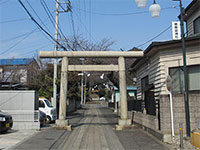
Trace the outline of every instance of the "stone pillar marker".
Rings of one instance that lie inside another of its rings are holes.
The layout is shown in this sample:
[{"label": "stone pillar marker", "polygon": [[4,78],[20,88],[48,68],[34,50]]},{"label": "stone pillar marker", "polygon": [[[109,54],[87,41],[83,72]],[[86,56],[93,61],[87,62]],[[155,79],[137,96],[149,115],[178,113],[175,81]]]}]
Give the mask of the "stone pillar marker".
[{"label": "stone pillar marker", "polygon": [[120,96],[120,116],[119,123],[117,127],[117,130],[119,130],[125,126],[127,126],[131,125],[131,119],[128,119],[127,102],[127,98],[126,81],[125,65],[125,61],[124,57],[120,57],[118,58],[119,74],[119,80]]},{"label": "stone pillar marker", "polygon": [[63,57],[62,59],[61,70],[61,80],[60,91],[60,95],[59,112],[59,118],[60,119],[56,120],[56,126],[59,127],[64,128],[68,130],[71,130],[71,126],[69,124],[69,120],[66,119],[67,105],[67,96],[68,80],[68,59],[67,57]]}]

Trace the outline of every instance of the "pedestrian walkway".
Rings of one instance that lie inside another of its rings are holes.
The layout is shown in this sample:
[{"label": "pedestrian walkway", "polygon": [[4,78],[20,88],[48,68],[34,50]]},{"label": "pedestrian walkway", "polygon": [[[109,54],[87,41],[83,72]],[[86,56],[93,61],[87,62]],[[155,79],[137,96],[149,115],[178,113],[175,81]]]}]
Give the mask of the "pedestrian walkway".
[{"label": "pedestrian walkway", "polygon": [[84,114],[84,118],[79,122],[74,130],[70,136],[66,138],[61,148],[68,150],[74,150],[83,149],[94,150],[92,149],[99,150],[103,149],[105,150],[114,149],[114,150],[118,149],[122,150],[124,149],[114,131],[111,127],[110,125],[104,117],[99,108],[102,105],[94,104],[89,104],[91,105],[87,105],[86,110]]},{"label": "pedestrian walkway", "polygon": [[77,111],[67,117],[70,121],[71,126],[72,124],[73,131],[57,130],[53,128],[48,128],[41,131],[19,145],[12,149],[54,149],[73,150],[77,150],[81,149],[86,150],[110,150],[139,149],[143,150],[144,149],[148,150],[155,149],[159,150],[160,149],[164,150],[165,149],[169,149],[165,145],[146,133],[136,128],[131,130],[123,131],[115,131],[114,128],[117,123],[118,117],[108,108],[107,108],[105,104],[88,104],[84,105],[82,109]]},{"label": "pedestrian walkway", "polygon": [[31,137],[32,136],[36,133],[40,132],[36,130],[10,130],[5,133],[0,134],[0,150],[6,150],[10,148],[24,140]]}]

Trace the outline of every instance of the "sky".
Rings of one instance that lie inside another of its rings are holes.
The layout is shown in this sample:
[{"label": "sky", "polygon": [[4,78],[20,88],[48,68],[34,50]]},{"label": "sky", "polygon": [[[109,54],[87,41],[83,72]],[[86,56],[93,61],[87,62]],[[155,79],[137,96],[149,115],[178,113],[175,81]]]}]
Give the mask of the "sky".
[{"label": "sky", "polygon": [[[154,0],[148,0],[146,8],[137,8],[135,0],[71,0],[72,12],[59,13],[59,32],[67,38],[71,38],[74,36],[80,36],[89,42],[94,44],[99,42],[103,39],[108,39],[115,43],[108,49],[111,50],[117,51],[121,49],[125,51],[135,47],[145,50],[152,42],[172,40],[172,35],[171,22],[178,20],[177,16],[179,15],[179,2],[171,0],[155,0],[161,7],[161,14],[159,18],[152,18],[148,10],[153,1]],[[30,18],[26,12],[17,0],[0,0],[0,59],[9,58],[29,58],[38,56],[39,51],[54,51],[54,41],[35,24]],[[21,0],[34,19],[48,32],[54,38],[55,30],[54,22],[55,18],[56,0]],[[183,0],[183,7],[187,7],[192,0]],[[61,4],[59,10],[66,8],[66,4]],[[58,0],[61,2],[68,1],[66,0]],[[52,12],[47,14],[46,11]]]}]

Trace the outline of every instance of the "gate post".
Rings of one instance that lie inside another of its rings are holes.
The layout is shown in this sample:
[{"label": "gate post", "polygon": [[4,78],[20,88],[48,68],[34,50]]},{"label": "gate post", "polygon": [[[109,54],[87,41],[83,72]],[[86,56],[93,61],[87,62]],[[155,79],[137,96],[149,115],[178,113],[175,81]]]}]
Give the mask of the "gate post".
[{"label": "gate post", "polygon": [[69,124],[69,120],[66,119],[67,105],[67,97],[68,81],[68,59],[67,57],[63,57],[62,59],[61,70],[61,77],[60,90],[60,94],[59,111],[59,118],[60,119],[56,120],[56,124],[58,127],[62,127],[63,129],[63,127],[69,130],[71,130],[71,126]]},{"label": "gate post", "polygon": [[127,102],[127,98],[126,81],[125,65],[125,61],[124,57],[120,57],[118,58],[119,74],[119,80],[120,96],[120,115],[119,126],[124,126],[131,125],[131,119],[128,119]]}]

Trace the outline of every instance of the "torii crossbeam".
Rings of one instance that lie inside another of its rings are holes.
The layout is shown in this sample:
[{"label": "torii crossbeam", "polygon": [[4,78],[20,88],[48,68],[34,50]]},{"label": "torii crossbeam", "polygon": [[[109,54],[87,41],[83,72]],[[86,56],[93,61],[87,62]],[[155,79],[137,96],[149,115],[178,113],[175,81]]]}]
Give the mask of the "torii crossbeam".
[{"label": "torii crossbeam", "polygon": [[[56,120],[56,125],[60,126],[61,127],[66,127],[70,129],[71,129],[71,127],[68,120],[66,120],[67,104],[66,105],[67,97],[67,89],[68,79],[67,77],[68,71],[119,71],[119,76],[120,98],[120,114],[119,125],[117,126],[123,126],[130,125],[132,120],[128,119],[127,104],[127,97],[126,84],[125,63],[125,59],[123,58],[127,57],[136,58],[143,57],[143,51],[112,51],[41,51],[40,54],[40,58],[62,58],[61,74],[60,99],[59,114],[59,118],[60,119]],[[118,65],[69,65],[68,62],[68,58],[118,58]]]}]

